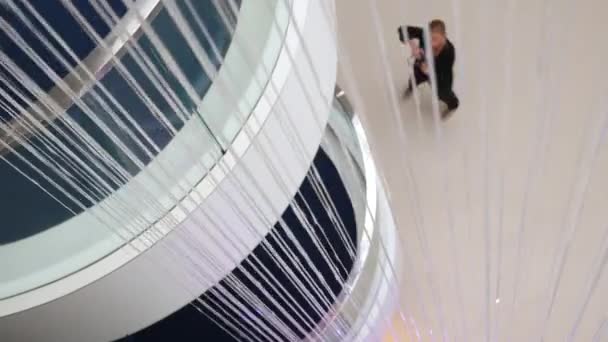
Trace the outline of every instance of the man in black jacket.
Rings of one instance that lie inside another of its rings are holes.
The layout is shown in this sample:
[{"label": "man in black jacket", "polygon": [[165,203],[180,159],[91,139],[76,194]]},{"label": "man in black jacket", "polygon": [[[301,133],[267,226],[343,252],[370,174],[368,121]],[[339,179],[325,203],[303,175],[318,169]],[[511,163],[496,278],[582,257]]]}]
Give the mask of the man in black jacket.
[{"label": "man in black jacket", "polygon": [[[431,40],[431,48],[434,59],[434,64],[437,86],[438,98],[447,105],[447,109],[441,113],[441,118],[446,119],[459,105],[459,100],[452,89],[453,81],[453,67],[455,59],[455,49],[451,42],[447,39],[445,22],[438,20],[432,20],[429,25]],[[430,68],[425,57],[425,42],[423,29],[419,27],[407,26],[407,37],[403,31],[403,27],[399,27],[399,37],[401,41],[405,43],[407,39],[415,59],[414,66],[414,78],[416,86],[424,82],[429,81],[429,72]],[[412,84],[410,80],[405,96],[411,95],[412,91]]]}]

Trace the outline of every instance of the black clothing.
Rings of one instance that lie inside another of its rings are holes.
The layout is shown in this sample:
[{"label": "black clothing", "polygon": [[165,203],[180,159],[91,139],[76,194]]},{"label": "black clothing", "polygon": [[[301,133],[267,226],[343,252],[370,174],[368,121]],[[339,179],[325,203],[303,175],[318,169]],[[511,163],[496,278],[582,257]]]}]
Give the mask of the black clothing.
[{"label": "black clothing", "polygon": [[[455,60],[455,48],[449,40],[446,40],[446,44],[437,56],[434,56],[434,63],[438,95],[439,99],[446,103],[450,110],[456,109],[459,105],[459,101],[452,89],[453,83],[453,68]],[[425,42],[423,29],[419,27],[407,26],[407,39],[418,39],[420,42],[420,48],[425,50]],[[422,71],[420,65],[424,62],[424,58],[415,62],[414,67],[414,77],[416,81],[416,86],[429,80],[428,76]],[[402,27],[398,28],[399,38],[402,42],[407,41]]]},{"label": "black clothing", "polygon": [[[459,105],[459,100],[456,95],[451,88],[438,88],[438,98],[447,105],[448,109],[451,110],[457,109]],[[423,72],[418,66],[414,66],[414,77],[416,85],[417,86],[422,83],[429,81],[428,75]]]}]

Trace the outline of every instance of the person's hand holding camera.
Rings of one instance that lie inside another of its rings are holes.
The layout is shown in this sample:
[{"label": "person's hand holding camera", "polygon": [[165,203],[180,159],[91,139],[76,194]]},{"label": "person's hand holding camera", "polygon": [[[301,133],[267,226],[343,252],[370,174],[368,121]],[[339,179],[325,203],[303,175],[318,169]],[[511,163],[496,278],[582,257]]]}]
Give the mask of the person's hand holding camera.
[{"label": "person's hand holding camera", "polygon": [[410,48],[412,52],[412,57],[413,55],[416,59],[420,59],[424,56],[424,52],[423,49],[420,48],[420,41],[417,39],[412,39],[408,41]]},{"label": "person's hand holding camera", "polygon": [[422,62],[421,64],[420,62],[420,69],[423,73],[428,75],[428,64],[426,62]]}]

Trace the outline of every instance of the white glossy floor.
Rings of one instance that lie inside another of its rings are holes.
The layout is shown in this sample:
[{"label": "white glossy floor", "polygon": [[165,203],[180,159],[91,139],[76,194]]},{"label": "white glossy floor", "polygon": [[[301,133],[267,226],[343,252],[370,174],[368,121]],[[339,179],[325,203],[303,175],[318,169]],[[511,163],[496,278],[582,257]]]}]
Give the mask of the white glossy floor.
[{"label": "white glossy floor", "polygon": [[[423,340],[476,341],[608,341],[608,271],[603,273],[608,216],[608,145],[599,138],[608,114],[606,96],[608,47],[602,39],[606,28],[605,15],[608,3],[601,0],[566,1],[480,0],[336,0],[342,60],[339,82],[353,100],[370,136],[373,153],[388,186],[407,258],[401,277],[402,311],[415,321],[398,340],[406,340],[418,330]],[[448,122],[434,124],[429,87],[422,87],[419,113],[413,99],[403,101],[400,96],[408,76],[396,29],[400,24],[422,24],[435,17],[447,21],[449,36],[457,50],[455,89],[461,100],[461,107]],[[378,6],[380,33],[374,29],[373,8]],[[381,47],[386,46],[386,69]]]}]

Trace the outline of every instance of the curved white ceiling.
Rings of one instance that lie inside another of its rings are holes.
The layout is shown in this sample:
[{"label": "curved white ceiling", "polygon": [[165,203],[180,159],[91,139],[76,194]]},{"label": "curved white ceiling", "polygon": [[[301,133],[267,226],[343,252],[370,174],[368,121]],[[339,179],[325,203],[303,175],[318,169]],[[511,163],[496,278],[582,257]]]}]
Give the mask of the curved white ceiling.
[{"label": "curved white ceiling", "polygon": [[[340,42],[342,55],[339,82],[352,97],[359,93],[359,108],[377,162],[391,193],[393,209],[410,262],[403,272],[401,288],[404,312],[413,319],[425,340],[441,339],[464,341],[560,341],[608,341],[608,275],[603,274],[603,258],[608,246],[608,137],[601,135],[608,121],[607,72],[604,66],[608,56],[608,47],[603,40],[608,3],[600,0],[567,1],[515,0],[503,1],[435,0],[336,0]],[[455,88],[462,105],[449,121],[434,125],[428,87],[421,87],[421,106],[419,114],[413,100],[400,99],[409,75],[395,29],[402,24],[422,24],[435,17],[446,20],[449,36],[457,50]],[[373,7],[379,12],[380,42],[374,27]],[[380,41],[386,46],[387,65],[385,69]],[[405,142],[399,132],[399,116],[403,122]],[[392,101],[392,92],[396,92],[396,107]]]}]

